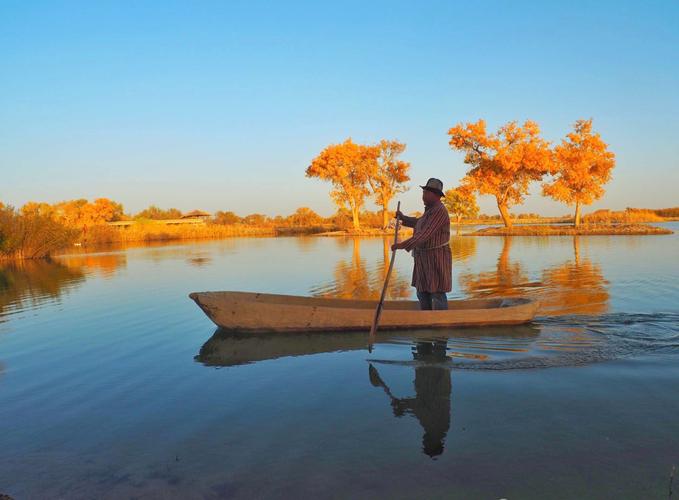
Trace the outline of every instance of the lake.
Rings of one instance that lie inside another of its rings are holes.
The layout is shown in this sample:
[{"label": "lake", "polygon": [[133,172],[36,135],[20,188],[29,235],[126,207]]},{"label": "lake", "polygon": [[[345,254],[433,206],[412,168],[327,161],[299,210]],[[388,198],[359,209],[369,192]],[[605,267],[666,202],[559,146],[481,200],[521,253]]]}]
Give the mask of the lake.
[{"label": "lake", "polygon": [[[541,299],[540,315],[528,326],[382,333],[369,354],[365,335],[353,333],[251,336],[221,334],[186,295],[192,291],[237,290],[349,298],[378,298],[390,255],[388,238],[245,238],[72,253],[47,261],[4,264],[0,271],[0,491],[17,499],[290,497],[341,498],[667,498],[671,487],[679,495],[679,478],[670,479],[673,465],[679,465],[679,223],[666,223],[676,234],[664,236],[492,237],[457,236],[452,239],[454,283],[450,298],[487,297],[520,294]],[[410,286],[411,256],[399,251],[389,292],[391,298],[415,298]]]}]

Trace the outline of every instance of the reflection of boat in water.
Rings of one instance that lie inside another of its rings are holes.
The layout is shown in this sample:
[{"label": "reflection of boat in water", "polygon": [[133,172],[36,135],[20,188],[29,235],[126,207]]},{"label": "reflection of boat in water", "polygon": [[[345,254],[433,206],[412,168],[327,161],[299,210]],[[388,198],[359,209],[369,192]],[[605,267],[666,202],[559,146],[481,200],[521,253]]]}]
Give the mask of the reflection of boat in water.
[{"label": "reflection of boat in water", "polygon": [[[366,300],[351,300],[257,293],[224,291],[193,293],[189,295],[216,325],[227,330],[261,332],[369,330],[374,317],[375,301]],[[457,326],[476,326],[526,323],[532,320],[538,307],[536,300],[517,297],[449,301],[449,310],[420,311],[418,301],[385,301],[380,323],[380,329],[438,328]]]},{"label": "reflection of boat in water", "polygon": [[[399,417],[410,415],[418,420],[423,429],[422,452],[433,458],[443,453],[446,436],[450,428],[451,412],[451,370],[453,366],[447,344],[455,339],[480,340],[487,338],[531,340],[539,336],[539,330],[531,325],[489,327],[483,330],[475,328],[462,328],[454,330],[410,330],[406,332],[386,332],[377,334],[375,344],[411,344],[412,361],[394,362],[404,367],[414,363],[415,377],[413,381],[415,397],[396,397],[378,371],[376,361],[369,363],[369,380],[373,386],[382,388],[389,398],[394,416]],[[218,328],[213,335],[201,348],[195,359],[208,366],[233,366],[291,356],[300,356],[324,353],[366,349],[367,335],[361,332],[340,333],[336,332],[299,334],[289,333],[258,334],[229,332]]]},{"label": "reflection of boat in water", "polygon": [[326,334],[311,333],[307,334],[257,334],[230,332],[218,328],[213,335],[201,348],[196,360],[204,364],[212,366],[232,366],[290,356],[299,356],[347,350],[356,350],[365,348],[367,344],[366,333]]},{"label": "reflection of boat in water", "polygon": [[[215,366],[232,366],[292,356],[300,356],[341,351],[365,349],[368,341],[366,333],[356,332],[340,333],[336,332],[324,333],[288,333],[258,334],[231,332],[218,328],[213,335],[201,348],[196,360],[206,365]],[[519,338],[526,339],[535,338],[540,330],[527,325],[504,327],[489,327],[485,329],[459,329],[454,331],[440,330],[410,330],[401,334],[395,332],[378,334],[375,341],[376,344],[404,341],[411,342],[430,342],[432,338],[445,341],[456,338],[492,337],[501,338]]]}]

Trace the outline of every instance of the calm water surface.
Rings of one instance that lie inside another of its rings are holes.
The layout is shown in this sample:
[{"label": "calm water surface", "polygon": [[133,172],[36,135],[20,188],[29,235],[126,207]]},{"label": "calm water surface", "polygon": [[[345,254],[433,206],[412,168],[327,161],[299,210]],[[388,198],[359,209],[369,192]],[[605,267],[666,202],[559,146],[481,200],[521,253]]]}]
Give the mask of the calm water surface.
[{"label": "calm water surface", "polygon": [[[251,336],[221,334],[186,295],[193,290],[239,290],[335,297],[377,298],[381,289],[390,243],[379,238],[257,238],[132,248],[60,256],[52,262],[30,262],[0,266],[0,491],[18,498],[220,498],[225,497],[420,498],[668,498],[672,466],[679,463],[679,224],[672,222],[673,236],[518,237],[510,238],[456,236],[451,243],[454,257],[454,298],[528,295],[541,299],[540,315],[533,324],[517,327],[381,333],[373,353],[367,351],[363,334]],[[412,261],[407,253],[398,253],[390,294],[392,298],[414,298],[409,283]],[[674,479],[674,496],[679,495],[679,479]]]}]

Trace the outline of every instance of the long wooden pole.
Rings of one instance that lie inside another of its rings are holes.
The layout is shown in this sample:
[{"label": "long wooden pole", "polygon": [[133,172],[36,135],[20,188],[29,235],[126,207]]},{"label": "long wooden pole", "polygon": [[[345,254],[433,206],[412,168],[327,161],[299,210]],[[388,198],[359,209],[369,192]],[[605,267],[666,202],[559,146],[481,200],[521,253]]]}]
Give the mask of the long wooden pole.
[{"label": "long wooden pole", "polygon": [[[370,353],[372,351],[372,347],[374,343],[382,310],[387,289],[394,263],[396,254],[395,248],[392,252],[388,269],[379,302],[376,308],[373,323],[370,331],[368,347]],[[395,225],[394,244],[398,243],[398,233],[400,224],[400,220],[397,216]],[[397,212],[400,211],[400,200],[397,204]]]}]

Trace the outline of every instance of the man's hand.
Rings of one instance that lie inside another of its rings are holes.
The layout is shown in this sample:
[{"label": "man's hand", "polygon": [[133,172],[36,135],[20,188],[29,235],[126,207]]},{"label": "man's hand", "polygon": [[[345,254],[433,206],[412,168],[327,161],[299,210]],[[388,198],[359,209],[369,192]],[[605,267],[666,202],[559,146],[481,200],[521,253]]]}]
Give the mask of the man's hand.
[{"label": "man's hand", "polygon": [[394,251],[400,249],[404,249],[405,247],[403,244],[403,242],[399,242],[391,245],[391,250]]},{"label": "man's hand", "polygon": [[403,220],[404,214],[399,210],[398,209],[395,213],[395,218],[398,219]]}]

